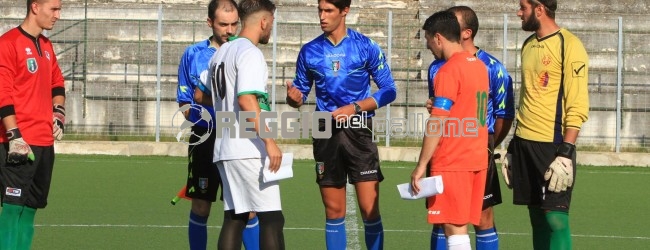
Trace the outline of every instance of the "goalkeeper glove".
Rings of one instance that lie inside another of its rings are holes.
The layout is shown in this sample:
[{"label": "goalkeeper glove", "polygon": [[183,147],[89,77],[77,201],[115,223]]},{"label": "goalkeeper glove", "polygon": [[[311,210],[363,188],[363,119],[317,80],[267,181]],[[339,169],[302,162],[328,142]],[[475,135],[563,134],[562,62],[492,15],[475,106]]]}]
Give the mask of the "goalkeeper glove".
[{"label": "goalkeeper glove", "polygon": [[65,109],[62,105],[56,104],[53,108],[53,137],[57,140],[61,140],[63,136],[64,132],[65,114]]},{"label": "goalkeeper glove", "polygon": [[26,163],[28,159],[34,161],[35,157],[30,147],[24,140],[18,128],[14,128],[7,131],[6,135],[9,141],[9,149],[7,159],[8,164],[21,164]]},{"label": "goalkeeper glove", "polygon": [[506,153],[505,157],[503,158],[501,163],[502,163],[501,167],[502,173],[505,183],[509,189],[512,189],[511,178],[512,180],[512,175],[511,166],[510,164],[512,160],[512,156],[510,153]]},{"label": "goalkeeper glove", "polygon": [[549,167],[544,176],[544,179],[549,182],[548,190],[554,192],[558,193],[562,191],[566,191],[568,187],[572,187],[574,174],[573,171],[572,156],[575,151],[575,145],[565,142],[559,146],[556,152],[556,157]]}]

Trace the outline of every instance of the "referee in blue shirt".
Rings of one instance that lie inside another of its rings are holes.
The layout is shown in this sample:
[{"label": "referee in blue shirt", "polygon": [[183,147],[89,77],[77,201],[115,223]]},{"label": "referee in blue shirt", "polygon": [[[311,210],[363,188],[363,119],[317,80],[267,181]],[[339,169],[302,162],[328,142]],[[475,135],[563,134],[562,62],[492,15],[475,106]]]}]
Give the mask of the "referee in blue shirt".
[{"label": "referee in blue shirt", "polygon": [[[319,185],[326,216],[326,239],[327,249],[346,249],[345,219],[346,207],[346,181],[354,185],[365,229],[365,238],[367,249],[383,249],[383,229],[378,203],[379,183],[384,178],[380,169],[377,145],[372,141],[372,117],[375,109],[385,106],[396,99],[396,87],[385,57],[379,45],[369,38],[345,26],[345,19],[350,10],[351,0],[319,0],[318,7],[320,26],[324,33],[302,47],[296,63],[296,75],[293,83],[288,82],[287,101],[290,106],[297,108],[303,105],[315,82],[316,104],[316,111],[331,112],[334,122],[320,122],[318,130],[323,131],[326,124],[332,125],[332,137],[327,139],[313,139],[313,150],[315,162],[316,181]],[[367,127],[353,128],[347,119],[353,115],[359,115]],[[374,80],[380,90],[371,93],[370,76]]]}]

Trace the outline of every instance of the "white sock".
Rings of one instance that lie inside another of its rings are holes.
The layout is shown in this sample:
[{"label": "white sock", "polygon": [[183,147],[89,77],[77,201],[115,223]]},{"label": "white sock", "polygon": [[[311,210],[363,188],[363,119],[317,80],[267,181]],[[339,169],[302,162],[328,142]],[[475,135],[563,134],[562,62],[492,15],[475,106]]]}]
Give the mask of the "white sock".
[{"label": "white sock", "polygon": [[465,234],[466,235],[452,235],[448,237],[447,241],[449,250],[471,250],[470,238],[469,235]]}]

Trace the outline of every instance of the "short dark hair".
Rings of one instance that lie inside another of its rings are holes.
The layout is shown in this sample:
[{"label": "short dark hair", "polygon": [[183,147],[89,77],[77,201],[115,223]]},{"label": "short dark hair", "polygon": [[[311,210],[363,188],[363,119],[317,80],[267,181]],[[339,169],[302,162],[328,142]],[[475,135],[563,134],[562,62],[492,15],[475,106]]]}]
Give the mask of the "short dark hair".
[{"label": "short dark hair", "polygon": [[39,0],[27,0],[26,3],[27,10],[27,14],[29,14],[31,10],[31,7],[32,3],[36,2],[37,1]]},{"label": "short dark hair", "polygon": [[240,0],[238,8],[238,13],[241,20],[243,21],[251,15],[260,11],[267,11],[273,14],[276,8],[274,3],[269,0]]},{"label": "short dark hair", "polygon": [[440,34],[448,40],[452,42],[460,42],[460,26],[458,20],[453,12],[446,10],[435,13],[428,18],[425,22],[422,28],[425,32],[431,35],[438,33]]},{"label": "short dark hair", "polygon": [[536,6],[541,5],[545,8],[547,15],[551,18],[555,18],[555,12],[557,9],[557,0],[528,0],[528,2],[532,5]]},{"label": "short dark hair", "polygon": [[209,16],[210,20],[214,20],[216,16],[216,10],[220,8],[224,4],[227,2],[233,6],[236,11],[237,9],[237,3],[233,0],[211,0],[208,6],[208,18]]},{"label": "short dark hair", "polygon": [[[463,20],[463,23],[461,29],[470,29],[472,32],[472,40],[476,35],[478,31],[479,25],[479,23],[478,18],[475,12],[470,7],[466,6],[455,6],[450,8],[447,10],[453,12],[451,13],[459,13]],[[460,20],[459,23],[460,25]]]},{"label": "short dark hair", "polygon": [[339,9],[341,11],[347,7],[350,7],[351,5],[351,0],[318,0],[318,2],[323,1],[324,1],[333,5]]}]

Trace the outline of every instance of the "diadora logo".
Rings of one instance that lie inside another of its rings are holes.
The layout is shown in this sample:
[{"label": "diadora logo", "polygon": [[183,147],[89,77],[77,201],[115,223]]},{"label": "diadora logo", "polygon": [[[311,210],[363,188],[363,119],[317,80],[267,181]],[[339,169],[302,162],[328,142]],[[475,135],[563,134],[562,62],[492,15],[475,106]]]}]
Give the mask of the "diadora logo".
[{"label": "diadora logo", "polygon": [[493,197],[493,194],[489,194],[485,196],[484,196],[483,200],[484,198],[484,200],[489,199]]},{"label": "diadora logo", "polygon": [[21,197],[21,193],[22,193],[21,189],[9,187],[7,187],[6,190],[5,195],[19,197]]},{"label": "diadora logo", "polygon": [[442,213],[439,211],[434,210],[430,210],[429,209],[428,214],[433,215],[439,215]]},{"label": "diadora logo", "polygon": [[360,176],[361,175],[376,174],[377,172],[377,170],[367,170],[369,171],[364,171],[360,172]]}]

